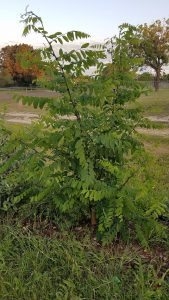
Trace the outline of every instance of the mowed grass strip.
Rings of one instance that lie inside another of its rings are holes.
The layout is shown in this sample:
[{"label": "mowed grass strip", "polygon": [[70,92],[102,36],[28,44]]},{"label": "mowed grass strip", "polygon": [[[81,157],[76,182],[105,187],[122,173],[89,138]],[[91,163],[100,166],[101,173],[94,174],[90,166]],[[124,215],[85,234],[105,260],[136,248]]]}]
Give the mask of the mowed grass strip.
[{"label": "mowed grass strip", "polygon": [[161,89],[157,92],[153,91],[149,92],[149,93],[147,96],[143,95],[137,100],[137,104],[143,109],[146,116],[160,116],[162,117],[169,116],[169,89]]}]

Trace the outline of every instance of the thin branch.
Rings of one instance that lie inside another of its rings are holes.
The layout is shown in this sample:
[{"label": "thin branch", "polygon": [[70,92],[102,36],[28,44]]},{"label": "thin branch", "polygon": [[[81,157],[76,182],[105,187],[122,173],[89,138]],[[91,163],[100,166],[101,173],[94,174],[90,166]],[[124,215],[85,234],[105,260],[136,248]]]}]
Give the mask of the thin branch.
[{"label": "thin branch", "polygon": [[[77,121],[81,123],[81,119],[80,114],[77,110],[76,107],[76,102],[72,97],[71,93],[66,76],[63,66],[61,65],[57,56],[55,53],[55,52],[52,46],[52,42],[50,41],[49,40],[45,33],[41,33],[43,34],[43,36],[48,44],[54,58],[57,62],[61,70],[63,78],[65,82],[66,88],[70,99],[70,103],[71,102],[74,109],[74,113],[77,119]],[[29,12],[27,12],[27,13],[32,15],[36,17],[39,21],[40,22],[44,32],[45,32],[45,30],[43,22],[41,18],[33,12],[31,11]]]},{"label": "thin branch", "polygon": [[139,171],[137,170],[131,174],[119,187],[117,190],[117,191],[121,191],[123,187],[127,184],[130,179],[134,177],[133,176]]}]

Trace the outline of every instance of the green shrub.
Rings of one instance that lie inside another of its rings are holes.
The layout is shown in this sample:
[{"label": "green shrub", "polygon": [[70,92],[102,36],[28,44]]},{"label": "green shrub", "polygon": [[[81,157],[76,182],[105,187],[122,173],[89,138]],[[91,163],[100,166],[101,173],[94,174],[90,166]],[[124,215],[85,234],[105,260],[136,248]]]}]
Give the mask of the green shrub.
[{"label": "green shrub", "polygon": [[[126,104],[135,100],[144,92],[138,83],[134,81],[130,68],[136,62],[126,58],[124,70],[122,72],[120,56],[126,51],[126,47],[117,47],[114,61],[116,72],[110,77],[104,79],[99,75],[104,67],[100,60],[106,56],[103,50],[94,50],[90,48],[88,43],[82,45],[79,50],[73,50],[68,53],[60,49],[58,57],[54,51],[53,44],[66,42],[88,37],[85,33],[74,31],[63,34],[59,32],[51,35],[45,30],[41,19],[32,12],[28,12],[23,17],[25,24],[24,35],[32,29],[44,36],[49,46],[42,50],[46,78],[40,83],[51,89],[58,90],[60,94],[57,99],[51,99],[40,97],[19,97],[22,102],[29,105],[33,104],[35,108],[46,108],[49,113],[30,129],[30,133],[22,139],[16,136],[2,151],[7,151],[6,147],[17,152],[6,163],[2,163],[1,174],[9,169],[10,164],[14,164],[19,158],[22,162],[17,170],[13,172],[13,176],[25,187],[21,192],[5,202],[3,207],[16,209],[24,204],[24,208],[35,208],[35,212],[51,219],[60,216],[64,219],[68,219],[71,225],[88,222],[97,227],[97,236],[107,243],[120,236],[129,238],[131,230],[144,245],[152,235],[158,233],[163,234],[163,228],[158,222],[159,215],[163,214],[166,208],[165,203],[159,201],[152,192],[153,187],[150,179],[144,172],[144,159],[145,153],[142,145],[137,137],[136,130],[137,126],[144,126],[145,122],[137,109],[129,108]],[[92,66],[96,66],[97,75],[86,82],[85,78],[79,81],[77,77]],[[28,151],[29,155],[25,155]]]}]

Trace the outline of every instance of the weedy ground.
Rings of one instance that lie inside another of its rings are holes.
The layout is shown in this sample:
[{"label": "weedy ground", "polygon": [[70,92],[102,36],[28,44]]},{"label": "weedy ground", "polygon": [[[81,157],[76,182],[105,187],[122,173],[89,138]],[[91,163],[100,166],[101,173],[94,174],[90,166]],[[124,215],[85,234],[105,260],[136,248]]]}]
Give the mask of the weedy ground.
[{"label": "weedy ground", "polygon": [[22,300],[34,299],[39,300],[55,299],[60,300],[67,299],[95,299],[100,300],[105,299],[109,300],[116,299],[147,299],[168,299],[169,291],[169,279],[168,275],[169,267],[168,260],[169,256],[169,252],[161,247],[154,250],[141,248],[137,245],[125,245],[121,243],[112,244],[110,247],[103,247],[97,243],[95,239],[85,229],[85,233],[78,228],[78,232],[68,232],[58,233],[54,231],[52,235],[48,235],[46,230],[30,230],[28,225],[23,226],[9,223],[7,221],[1,224],[0,233],[0,299],[4,299],[9,300],[13,299]]}]

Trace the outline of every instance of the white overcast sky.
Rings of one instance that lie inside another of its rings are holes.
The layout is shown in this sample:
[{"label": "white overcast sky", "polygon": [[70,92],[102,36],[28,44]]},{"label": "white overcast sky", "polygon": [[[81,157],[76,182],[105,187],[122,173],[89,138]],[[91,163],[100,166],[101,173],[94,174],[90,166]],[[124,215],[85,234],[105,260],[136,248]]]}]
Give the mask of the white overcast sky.
[{"label": "white overcast sky", "polygon": [[80,30],[91,34],[91,39],[95,41],[101,41],[108,37],[113,36],[117,31],[118,25],[125,22],[133,24],[150,23],[158,19],[165,18],[169,18],[169,0],[25,0],[0,0],[0,47],[5,45],[24,42],[37,46],[43,43],[42,39],[36,35],[31,34],[29,37],[25,38],[22,37],[23,24],[19,23],[20,16],[24,11],[25,8],[28,4],[30,9],[43,18],[46,28],[51,32],[61,31],[65,32],[69,30]]}]

